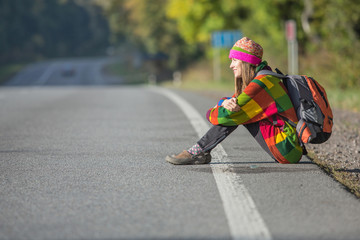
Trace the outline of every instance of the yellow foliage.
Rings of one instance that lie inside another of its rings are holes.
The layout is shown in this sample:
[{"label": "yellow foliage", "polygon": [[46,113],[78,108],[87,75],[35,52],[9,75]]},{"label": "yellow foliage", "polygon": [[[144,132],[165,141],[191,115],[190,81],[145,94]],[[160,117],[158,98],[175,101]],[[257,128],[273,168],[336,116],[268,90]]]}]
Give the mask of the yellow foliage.
[{"label": "yellow foliage", "polygon": [[194,1],[192,0],[170,0],[172,1],[168,1],[166,8],[166,16],[172,19],[177,19],[185,17],[189,14],[190,11]]}]

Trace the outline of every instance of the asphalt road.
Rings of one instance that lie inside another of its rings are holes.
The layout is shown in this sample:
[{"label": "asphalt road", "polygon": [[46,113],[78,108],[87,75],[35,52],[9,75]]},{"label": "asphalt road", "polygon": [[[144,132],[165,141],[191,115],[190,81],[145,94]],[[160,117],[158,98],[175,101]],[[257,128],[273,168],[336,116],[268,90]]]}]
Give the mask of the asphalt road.
[{"label": "asphalt road", "polygon": [[[289,239],[360,239],[360,201],[304,157],[300,165],[282,165],[274,163],[272,159],[264,153],[243,127],[239,128],[221,144],[221,149],[216,151],[211,165],[187,166],[175,166],[165,162],[165,156],[186,149],[199,139],[199,128],[207,126],[196,114],[204,115],[207,109],[215,104],[213,99],[190,92],[145,86],[107,85],[121,83],[121,79],[111,78],[102,74],[101,67],[108,59],[69,61],[75,69],[75,75],[62,76],[64,61],[54,61],[30,66],[0,89],[0,239]],[[181,105],[185,101],[190,105]]]}]

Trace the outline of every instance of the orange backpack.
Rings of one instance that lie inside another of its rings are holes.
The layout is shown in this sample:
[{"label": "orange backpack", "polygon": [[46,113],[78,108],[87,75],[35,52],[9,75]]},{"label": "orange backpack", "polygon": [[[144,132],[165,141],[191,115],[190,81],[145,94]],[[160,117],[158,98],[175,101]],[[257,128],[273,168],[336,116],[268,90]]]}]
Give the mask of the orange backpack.
[{"label": "orange backpack", "polygon": [[303,75],[284,75],[276,68],[277,74],[271,71],[265,70],[260,71],[258,74],[262,74],[271,75],[281,79],[288,91],[289,96],[294,106],[297,116],[299,120],[297,124],[290,122],[296,129],[299,140],[303,143],[310,143],[319,144],[328,140],[331,136],[333,123],[333,116],[331,108],[327,98],[327,95],[325,90],[317,81],[310,77]]}]

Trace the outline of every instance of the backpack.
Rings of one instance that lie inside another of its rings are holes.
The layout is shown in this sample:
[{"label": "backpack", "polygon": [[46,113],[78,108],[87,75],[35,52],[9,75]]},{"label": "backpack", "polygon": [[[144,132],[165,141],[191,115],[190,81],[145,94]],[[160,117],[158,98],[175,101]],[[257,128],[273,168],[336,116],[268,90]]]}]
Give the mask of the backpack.
[{"label": "backpack", "polygon": [[319,144],[328,140],[331,136],[333,123],[333,116],[331,108],[329,104],[325,90],[315,79],[304,75],[284,75],[276,68],[277,73],[267,70],[260,71],[257,75],[271,75],[276,77],[282,79],[283,83],[288,91],[289,96],[294,106],[297,116],[299,120],[297,124],[290,121],[287,121],[296,128],[297,134],[301,143],[308,143]]}]

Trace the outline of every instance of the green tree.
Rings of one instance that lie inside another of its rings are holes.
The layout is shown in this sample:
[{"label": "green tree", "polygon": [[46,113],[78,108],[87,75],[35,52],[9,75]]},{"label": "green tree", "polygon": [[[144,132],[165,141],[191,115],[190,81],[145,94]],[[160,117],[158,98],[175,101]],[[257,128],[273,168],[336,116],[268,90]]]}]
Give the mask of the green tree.
[{"label": "green tree", "polygon": [[309,40],[308,48],[306,54],[312,59],[310,68],[315,72],[319,72],[324,81],[335,87],[347,88],[360,87],[360,81],[359,77],[360,73],[360,53],[354,49],[359,49],[360,43],[359,39],[360,35],[360,2],[355,0],[307,0],[311,14],[309,18],[309,27],[306,33]]},{"label": "green tree", "polygon": [[80,56],[82,55],[103,54],[108,44],[108,38],[109,32],[107,22],[103,16],[99,7],[88,1],[72,0],[63,1],[55,0],[35,0],[31,1],[25,0],[0,0],[0,64],[13,61],[28,61],[46,57]]},{"label": "green tree", "polygon": [[192,46],[186,44],[176,29],[176,21],[166,16],[166,6],[167,0],[156,0],[152,1],[134,0],[111,0],[105,3],[100,1],[99,3],[103,6],[105,13],[109,20],[110,26],[112,33],[112,43],[121,43],[130,45],[134,48],[141,52],[145,52],[153,56],[161,54],[168,56],[167,66],[171,68],[175,68],[183,65],[188,60],[199,54],[202,50],[195,44]]}]

